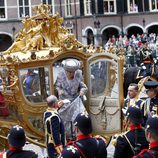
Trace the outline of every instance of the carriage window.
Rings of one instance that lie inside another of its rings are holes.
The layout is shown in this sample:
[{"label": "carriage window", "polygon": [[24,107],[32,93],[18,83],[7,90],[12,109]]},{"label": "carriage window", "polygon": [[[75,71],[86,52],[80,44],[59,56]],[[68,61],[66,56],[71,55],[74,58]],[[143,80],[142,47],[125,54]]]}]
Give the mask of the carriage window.
[{"label": "carriage window", "polygon": [[116,74],[117,70],[117,66],[113,63],[109,61],[105,60],[100,60],[102,61],[96,61],[90,64],[90,78],[91,76],[90,82],[90,86],[88,87],[91,87],[90,92],[91,96],[94,97],[105,95],[105,96],[109,96],[115,98],[119,97],[118,96],[118,84]]},{"label": "carriage window", "polygon": [[[74,77],[73,81],[75,82],[71,82],[68,81],[66,75],[67,77],[65,70],[63,68],[62,61],[63,63],[66,59],[70,59],[69,58],[65,58],[65,59],[60,60],[54,63],[53,66],[53,74],[54,86],[55,86],[54,88],[55,92],[54,92],[57,97],[60,97],[58,96],[59,94],[60,89],[59,87],[61,86],[68,89],[68,86],[65,86],[68,84],[69,86],[73,84],[75,85],[74,88],[75,89],[77,85],[75,84],[76,82],[74,81],[77,81],[78,84],[78,80],[84,81],[83,80],[83,72],[82,68],[76,71],[75,70]],[[80,63],[82,66],[81,60]],[[63,83],[62,84],[62,85],[59,84]],[[77,58],[76,60],[78,60]]]},{"label": "carriage window", "polygon": [[21,83],[23,91],[23,92],[27,100],[33,103],[45,102],[46,98],[50,95],[50,91],[49,74],[49,68],[47,67],[37,67],[39,68],[35,68],[21,69],[20,72]]},{"label": "carriage window", "polygon": [[107,83],[107,62],[105,61],[100,61],[93,63],[90,65],[91,71],[90,69],[91,73],[90,72],[91,76],[91,87],[90,85],[91,89],[91,94],[92,96],[96,96],[104,93]]}]

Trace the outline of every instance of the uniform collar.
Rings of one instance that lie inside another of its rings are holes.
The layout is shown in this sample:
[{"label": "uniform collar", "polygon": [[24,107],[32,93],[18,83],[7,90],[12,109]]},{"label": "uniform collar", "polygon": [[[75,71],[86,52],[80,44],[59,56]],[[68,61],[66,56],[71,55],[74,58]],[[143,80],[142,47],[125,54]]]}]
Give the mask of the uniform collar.
[{"label": "uniform collar", "polygon": [[8,149],[11,151],[20,150],[22,150],[22,148],[16,148],[12,146]]},{"label": "uniform collar", "polygon": [[149,147],[150,145],[150,149],[156,147],[158,147],[158,141],[156,141],[151,143],[150,143]]},{"label": "uniform collar", "polygon": [[138,129],[142,129],[142,126],[140,125],[131,125],[130,128],[131,131]]},{"label": "uniform collar", "polygon": [[47,111],[52,112],[57,112],[57,110],[58,109],[49,107],[48,106]]},{"label": "uniform collar", "polygon": [[78,136],[77,135],[77,140],[83,140],[81,139],[91,138],[92,137],[91,134],[87,135],[82,134]]}]

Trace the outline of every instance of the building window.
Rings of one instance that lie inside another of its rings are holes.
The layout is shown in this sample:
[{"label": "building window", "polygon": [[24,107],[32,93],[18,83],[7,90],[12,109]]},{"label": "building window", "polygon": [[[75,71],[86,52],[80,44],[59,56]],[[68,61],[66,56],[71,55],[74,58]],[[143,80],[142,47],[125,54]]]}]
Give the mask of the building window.
[{"label": "building window", "polygon": [[104,9],[104,13],[116,13],[116,0],[104,0],[104,4],[103,5]]},{"label": "building window", "polygon": [[72,5],[71,0],[65,0],[65,15],[68,16],[72,16]]},{"label": "building window", "polygon": [[138,11],[138,1],[136,0],[128,0],[128,13],[137,13]]},{"label": "building window", "polygon": [[19,17],[31,16],[30,15],[30,1],[28,0],[19,0]]},{"label": "building window", "polygon": [[2,19],[6,18],[5,7],[5,0],[0,0],[0,19]]},{"label": "building window", "polygon": [[85,15],[91,15],[92,14],[91,5],[91,0],[84,0],[84,7]]},{"label": "building window", "polygon": [[54,4],[54,0],[42,0],[42,3],[45,4],[46,4],[50,6],[50,10],[52,14],[55,14]]},{"label": "building window", "polygon": [[150,6],[150,11],[157,11],[158,9],[158,0],[149,0]]}]

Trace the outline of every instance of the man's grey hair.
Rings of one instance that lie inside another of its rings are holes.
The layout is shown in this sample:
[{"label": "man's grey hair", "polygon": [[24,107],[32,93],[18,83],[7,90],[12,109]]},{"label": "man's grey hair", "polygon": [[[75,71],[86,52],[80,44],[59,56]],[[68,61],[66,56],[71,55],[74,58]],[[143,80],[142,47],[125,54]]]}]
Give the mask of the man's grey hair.
[{"label": "man's grey hair", "polygon": [[57,97],[53,95],[50,95],[46,100],[49,107],[50,107],[55,103],[58,101]]}]

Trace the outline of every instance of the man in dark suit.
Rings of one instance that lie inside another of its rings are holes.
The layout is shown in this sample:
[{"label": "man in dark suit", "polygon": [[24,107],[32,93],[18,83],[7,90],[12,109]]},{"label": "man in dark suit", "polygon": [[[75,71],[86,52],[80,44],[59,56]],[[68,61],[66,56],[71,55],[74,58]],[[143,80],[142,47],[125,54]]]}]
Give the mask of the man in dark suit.
[{"label": "man in dark suit", "polygon": [[22,149],[22,148],[25,144],[26,140],[26,138],[24,130],[21,126],[15,125],[17,126],[13,126],[10,131],[8,135],[8,140],[10,147],[8,151],[6,152],[4,152],[0,153],[0,158],[37,158],[38,156],[32,151],[27,151]]},{"label": "man in dark suit", "polygon": [[158,115],[157,117],[156,115],[152,117],[147,120],[146,129],[145,128],[146,136],[146,137],[150,144],[149,147],[149,149],[142,150],[138,155],[133,157],[134,158],[158,158]]},{"label": "man in dark suit", "polygon": [[76,127],[77,136],[77,140],[73,142],[71,142],[71,145],[66,146],[62,152],[62,153],[59,158],[105,158],[107,157],[107,153],[106,146],[105,142],[102,137],[98,138],[96,138],[92,137],[91,132],[92,134],[92,125],[90,117],[87,113],[82,113],[78,114],[74,122],[74,123]]},{"label": "man in dark suit", "polygon": [[129,130],[118,137],[115,146],[114,158],[130,158],[135,155],[139,153],[142,149],[148,148],[148,143],[145,137],[145,132],[141,125],[143,123],[143,119],[141,110],[139,108],[135,107],[129,107],[126,113],[126,124],[129,129]]}]

